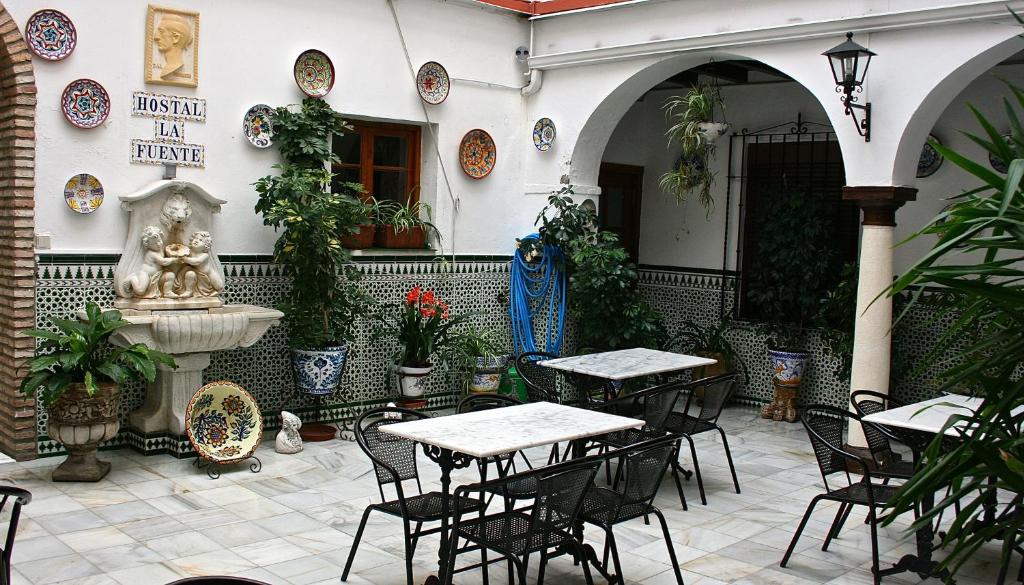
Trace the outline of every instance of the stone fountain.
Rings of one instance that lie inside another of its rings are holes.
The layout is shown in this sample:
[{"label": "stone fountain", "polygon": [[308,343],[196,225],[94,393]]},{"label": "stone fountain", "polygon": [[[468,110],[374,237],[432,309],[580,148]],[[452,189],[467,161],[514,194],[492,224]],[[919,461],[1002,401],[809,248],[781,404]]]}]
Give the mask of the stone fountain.
[{"label": "stone fountain", "polygon": [[121,196],[122,208],[129,212],[128,240],[113,277],[117,298],[114,304],[132,325],[118,330],[111,340],[118,345],[141,343],[174,356],[178,366],[176,370],[159,365],[156,380],[148,386],[144,405],[129,416],[131,425],[144,433],[168,432],[178,436],[185,434],[185,408],[193,395],[203,384],[202,371],[210,365],[210,352],[251,346],[272,326],[278,324],[283,315],[280,311],[251,305],[226,305],[221,296],[225,281],[223,269],[213,248],[212,214],[219,213],[225,201],[215,197],[196,184],[178,179],[164,179],[131,194]]}]

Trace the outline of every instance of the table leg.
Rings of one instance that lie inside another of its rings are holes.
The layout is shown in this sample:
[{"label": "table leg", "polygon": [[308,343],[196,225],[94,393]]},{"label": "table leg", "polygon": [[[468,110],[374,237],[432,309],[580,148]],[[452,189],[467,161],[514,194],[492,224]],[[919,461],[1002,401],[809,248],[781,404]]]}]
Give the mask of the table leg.
[{"label": "table leg", "polygon": [[[908,554],[903,557],[889,569],[879,570],[879,576],[882,577],[902,572],[914,572],[922,579],[930,577],[936,577],[945,580],[949,574],[947,569],[937,570],[938,563],[932,559],[934,535],[932,525],[929,521],[916,531],[916,540],[917,550],[916,554]],[[926,515],[934,506],[934,494],[929,492],[922,497],[921,504],[921,516]]]},{"label": "table leg", "polygon": [[441,511],[440,544],[438,556],[438,574],[429,576],[425,581],[426,585],[438,585],[444,581],[444,576],[450,543],[449,539],[450,523],[449,518],[452,509],[451,496],[451,472],[455,469],[467,467],[474,459],[460,453],[456,453],[449,449],[445,449],[430,445],[423,444],[424,452],[429,458],[437,463],[441,471],[441,492],[442,496]]}]

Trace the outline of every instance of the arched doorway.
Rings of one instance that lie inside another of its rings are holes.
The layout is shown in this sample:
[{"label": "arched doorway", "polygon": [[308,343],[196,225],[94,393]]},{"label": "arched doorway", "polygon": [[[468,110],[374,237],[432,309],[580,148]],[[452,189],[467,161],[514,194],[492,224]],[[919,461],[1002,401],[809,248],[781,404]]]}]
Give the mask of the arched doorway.
[{"label": "arched doorway", "polygon": [[34,202],[35,126],[36,90],[31,55],[17,25],[4,7],[0,4],[0,29],[5,39],[0,49],[0,451],[19,460],[34,458],[36,451],[35,400],[21,397],[18,387],[25,363],[34,354],[35,340],[22,334],[35,325],[35,269],[33,208]]}]

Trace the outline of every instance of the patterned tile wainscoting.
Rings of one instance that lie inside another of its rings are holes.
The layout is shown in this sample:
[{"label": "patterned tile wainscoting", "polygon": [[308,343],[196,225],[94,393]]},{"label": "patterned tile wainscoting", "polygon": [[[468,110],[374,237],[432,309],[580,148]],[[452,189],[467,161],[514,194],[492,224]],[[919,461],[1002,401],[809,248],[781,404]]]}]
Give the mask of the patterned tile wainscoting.
[{"label": "patterned tile wainscoting", "polygon": [[[212,353],[211,366],[205,371],[205,381],[230,380],[248,389],[260,404],[266,429],[279,428],[281,409],[296,413],[305,421],[338,422],[344,437],[351,438],[351,426],[359,412],[394,399],[390,387],[390,357],[399,348],[393,339],[374,339],[372,322],[360,322],[340,391],[319,405],[312,397],[295,392],[288,355],[286,327],[272,327],[264,338],[249,348]],[[399,302],[409,288],[417,284],[435,290],[451,304],[454,313],[475,312],[473,319],[496,327],[506,345],[511,346],[507,305],[509,266],[508,257],[458,256],[455,260],[430,257],[376,257],[357,258],[363,276],[362,286],[380,303]],[[112,278],[117,256],[40,256],[36,295],[38,326],[45,327],[49,316],[70,318],[90,300],[109,307],[114,300]],[[290,290],[289,279],[265,257],[221,257],[226,273],[225,301],[272,307]],[[129,446],[146,453],[168,453],[180,458],[192,455],[191,447],[186,437],[143,434],[127,427],[127,415],[143,403],[144,384],[136,382],[122,388],[121,407],[122,432],[100,448]],[[441,366],[429,378],[430,410],[452,407],[456,398],[454,374]],[[47,413],[41,408],[37,417],[38,453],[42,456],[63,454],[63,447],[46,436]]]},{"label": "patterned tile wainscoting", "polygon": [[[686,320],[705,325],[719,322],[722,314],[732,314],[737,276],[733,273],[665,267],[640,267],[640,289],[644,299],[663,315],[672,334],[682,329]],[[892,395],[897,400],[911,403],[936,396],[934,380],[939,368],[921,369],[917,367],[952,321],[952,317],[935,318],[941,296],[933,294],[922,295],[921,302],[910,311],[894,330],[894,361]],[[749,380],[741,379],[737,398],[741,401],[756,404],[770,402],[773,396],[764,335],[760,334],[753,323],[738,321],[727,336],[747,367]],[[809,335],[809,349],[812,359],[801,388],[799,400],[801,404],[828,404],[843,408],[848,400],[849,381],[837,377],[839,360],[826,352],[818,333],[812,330]],[[899,300],[894,313],[899,313]]]}]

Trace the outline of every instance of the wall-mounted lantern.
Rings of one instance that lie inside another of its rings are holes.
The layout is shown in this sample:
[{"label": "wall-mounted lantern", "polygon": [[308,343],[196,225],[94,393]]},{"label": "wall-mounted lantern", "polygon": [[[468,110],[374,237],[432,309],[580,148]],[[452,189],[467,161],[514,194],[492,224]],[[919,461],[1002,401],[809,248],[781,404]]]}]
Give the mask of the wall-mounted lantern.
[{"label": "wall-mounted lantern", "polygon": [[[853,94],[862,92],[864,81],[871,59],[875,53],[852,41],[853,32],[848,32],[846,41],[823,53],[829,60],[836,85],[836,91],[843,94],[842,99],[845,109],[845,113],[853,118],[859,134],[864,137],[866,142],[870,142],[870,129],[871,107],[870,101],[862,105],[857,103],[858,97]],[[859,121],[855,110],[863,110],[863,115]]]}]

